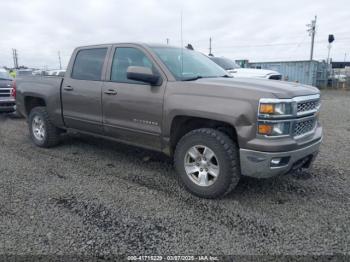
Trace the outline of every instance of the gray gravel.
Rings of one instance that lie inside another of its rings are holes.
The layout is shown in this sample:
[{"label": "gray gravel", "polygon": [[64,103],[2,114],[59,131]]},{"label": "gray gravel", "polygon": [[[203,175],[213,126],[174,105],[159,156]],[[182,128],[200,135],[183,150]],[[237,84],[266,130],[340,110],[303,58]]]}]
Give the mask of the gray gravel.
[{"label": "gray gravel", "polygon": [[64,137],[62,145],[52,149],[42,149],[34,146],[29,139],[26,121],[4,115],[0,117],[0,253],[29,255],[34,254],[104,255],[109,254],[144,255],[233,254],[315,254],[350,253],[350,123],[350,92],[328,91],[323,93],[321,120],[325,133],[323,147],[311,171],[265,180],[243,178],[234,193],[221,200],[205,200],[194,197],[179,186],[171,160],[161,154],[85,136],[73,135]]}]

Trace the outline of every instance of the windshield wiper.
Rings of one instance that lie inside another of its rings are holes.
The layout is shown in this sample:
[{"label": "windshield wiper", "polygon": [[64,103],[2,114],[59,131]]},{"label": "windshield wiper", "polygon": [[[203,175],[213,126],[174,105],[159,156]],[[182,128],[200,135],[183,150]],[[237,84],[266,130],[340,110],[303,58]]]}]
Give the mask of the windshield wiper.
[{"label": "windshield wiper", "polygon": [[182,81],[194,81],[204,77],[201,76],[199,75],[197,76],[191,77],[182,79]]},{"label": "windshield wiper", "polygon": [[206,76],[204,77],[200,75],[195,76],[182,79],[182,81],[193,81],[203,78],[218,78],[223,77],[228,78],[232,78],[234,77],[228,74],[224,74],[226,75],[218,76]]}]

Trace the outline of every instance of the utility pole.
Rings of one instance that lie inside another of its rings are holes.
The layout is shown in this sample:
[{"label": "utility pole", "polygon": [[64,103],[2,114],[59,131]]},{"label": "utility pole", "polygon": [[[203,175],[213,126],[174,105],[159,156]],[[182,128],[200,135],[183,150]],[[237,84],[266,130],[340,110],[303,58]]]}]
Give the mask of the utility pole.
[{"label": "utility pole", "polygon": [[61,61],[60,51],[58,51],[59,67],[61,71],[62,68]]},{"label": "utility pole", "polygon": [[330,64],[330,51],[332,46],[329,42],[328,47],[328,51],[327,60],[327,64]]},{"label": "utility pole", "polygon": [[12,49],[13,56],[14,68],[16,68],[17,70],[18,66],[18,57],[17,50],[16,49]]},{"label": "utility pole", "polygon": [[213,56],[212,51],[212,39],[210,36],[209,41],[209,56]]},{"label": "utility pole", "polygon": [[309,36],[311,36],[311,46],[310,57],[310,61],[312,61],[313,57],[314,45],[314,41],[316,30],[316,26],[317,16],[315,16],[315,19],[311,21],[311,24],[307,24],[308,29],[307,32],[309,32]]}]

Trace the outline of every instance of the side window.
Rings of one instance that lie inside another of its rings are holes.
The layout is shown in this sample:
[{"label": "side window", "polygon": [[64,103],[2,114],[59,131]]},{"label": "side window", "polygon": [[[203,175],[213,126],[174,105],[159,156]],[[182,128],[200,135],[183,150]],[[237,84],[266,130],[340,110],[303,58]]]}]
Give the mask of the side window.
[{"label": "side window", "polygon": [[126,48],[117,48],[114,54],[111,71],[111,75],[110,80],[115,82],[134,83],[142,83],[142,82],[131,80],[127,78],[127,70],[129,66],[140,66],[147,67],[154,70],[153,65],[149,58],[140,50],[135,48]]},{"label": "side window", "polygon": [[85,80],[101,80],[102,69],[106,54],[108,48],[97,48],[93,49],[84,49],[79,51],[76,56],[73,68],[71,77],[74,79]]}]

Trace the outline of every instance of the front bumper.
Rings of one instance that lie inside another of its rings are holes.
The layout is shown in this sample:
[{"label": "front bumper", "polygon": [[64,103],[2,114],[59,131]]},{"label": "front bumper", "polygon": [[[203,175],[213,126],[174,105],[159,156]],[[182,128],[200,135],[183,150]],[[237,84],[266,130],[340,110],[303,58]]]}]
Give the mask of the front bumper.
[{"label": "front bumper", "polygon": [[[322,139],[319,140],[310,145],[300,149],[292,151],[280,152],[264,152],[245,149],[240,149],[240,156],[241,174],[245,176],[255,177],[260,178],[266,178],[275,176],[287,173],[292,169],[302,167],[309,167],[311,163],[315,158],[319,150]],[[279,158],[283,159],[280,166],[272,166],[271,163],[272,159],[277,159]]]},{"label": "front bumper", "polygon": [[5,99],[1,99],[0,97],[0,112],[14,112],[16,109],[16,102],[14,98]]}]

